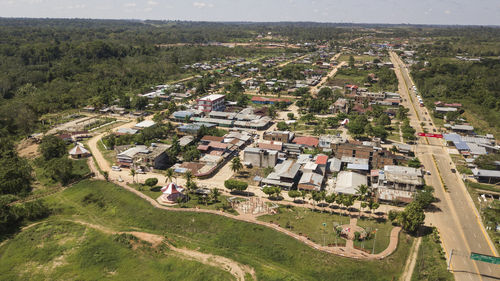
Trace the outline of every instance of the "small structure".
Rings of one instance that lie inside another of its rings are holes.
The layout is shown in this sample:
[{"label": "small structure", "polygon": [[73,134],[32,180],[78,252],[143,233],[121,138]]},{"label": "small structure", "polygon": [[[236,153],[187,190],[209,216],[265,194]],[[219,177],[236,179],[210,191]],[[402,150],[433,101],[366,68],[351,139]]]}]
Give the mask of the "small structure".
[{"label": "small structure", "polygon": [[77,142],[76,146],[69,151],[70,156],[74,159],[78,159],[90,156],[91,154],[82,144],[78,143]]},{"label": "small structure", "polygon": [[356,194],[357,188],[361,185],[367,185],[367,176],[353,172],[347,171],[342,171],[338,174],[337,178],[334,191],[338,193],[347,194],[353,195]]},{"label": "small structure", "polygon": [[172,205],[177,204],[178,199],[180,198],[184,198],[186,196],[182,193],[185,189],[181,187],[176,185],[176,184],[172,182],[169,184],[161,188],[161,192],[164,193],[156,200],[160,203],[163,204]]}]

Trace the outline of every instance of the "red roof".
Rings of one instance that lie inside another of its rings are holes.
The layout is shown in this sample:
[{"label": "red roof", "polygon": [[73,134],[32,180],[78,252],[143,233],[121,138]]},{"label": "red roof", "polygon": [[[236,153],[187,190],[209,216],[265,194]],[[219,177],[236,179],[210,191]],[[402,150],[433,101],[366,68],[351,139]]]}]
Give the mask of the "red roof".
[{"label": "red roof", "polygon": [[316,164],[321,165],[325,165],[327,164],[328,156],[324,155],[318,155],[316,159]]},{"label": "red roof", "polygon": [[288,99],[274,98],[269,98],[257,96],[253,96],[255,97],[252,97],[251,101],[268,102],[285,102],[289,103],[292,101]]},{"label": "red roof", "polygon": [[210,141],[222,142],[224,139],[224,137],[220,137],[214,136],[206,135],[200,140],[205,141],[207,141],[212,142]]},{"label": "red roof", "polygon": [[281,151],[282,149],[282,144],[271,143],[261,142],[259,144],[258,142],[258,147],[262,149],[266,149],[273,150]]},{"label": "red roof", "polygon": [[345,87],[350,88],[358,89],[358,86],[356,85],[347,84]]},{"label": "red roof", "polygon": [[208,146],[212,148],[226,149],[227,148],[229,144],[228,143],[224,143],[213,141],[209,143]]},{"label": "red roof", "polygon": [[294,137],[293,143],[298,144],[304,145],[310,147],[317,147],[319,143],[319,139],[314,137],[296,137],[295,139]]},{"label": "red roof", "polygon": [[201,151],[205,151],[209,149],[209,146],[207,145],[200,145],[196,148]]}]

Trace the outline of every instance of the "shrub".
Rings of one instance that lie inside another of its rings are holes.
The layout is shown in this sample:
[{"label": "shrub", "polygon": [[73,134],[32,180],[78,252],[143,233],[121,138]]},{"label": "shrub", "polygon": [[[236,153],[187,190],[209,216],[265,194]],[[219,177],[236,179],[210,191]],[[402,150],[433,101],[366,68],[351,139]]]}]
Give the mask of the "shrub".
[{"label": "shrub", "polygon": [[224,181],[224,185],[227,189],[234,190],[243,191],[247,189],[248,185],[248,183],[232,179],[231,179]]},{"label": "shrub", "polygon": [[155,186],[158,182],[158,179],[156,178],[148,178],[147,180],[146,178],[145,184],[151,187]]}]

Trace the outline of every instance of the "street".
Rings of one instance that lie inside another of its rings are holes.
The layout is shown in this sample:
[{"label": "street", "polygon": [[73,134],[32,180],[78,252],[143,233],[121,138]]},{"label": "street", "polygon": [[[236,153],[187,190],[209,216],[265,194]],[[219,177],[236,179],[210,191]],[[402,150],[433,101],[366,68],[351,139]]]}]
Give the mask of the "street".
[{"label": "street", "polygon": [[[416,155],[431,174],[425,176],[426,184],[435,187],[435,197],[439,200],[435,205],[438,211],[426,213],[426,224],[438,227],[447,260],[453,249],[451,268],[456,280],[498,280],[500,276],[500,269],[498,265],[474,261],[469,258],[471,252],[475,252],[488,255],[499,256],[491,240],[488,236],[481,221],[479,214],[458,173],[452,173],[450,169],[455,168],[442,139],[432,138],[425,139],[420,137],[416,146]],[[405,101],[404,106],[410,109],[409,115],[410,123],[418,132],[422,132],[424,128],[432,132],[436,128],[430,121],[430,114],[425,107],[420,107],[414,94],[408,90],[414,85],[406,67],[402,61],[395,53],[391,51],[390,55],[399,81],[399,91]],[[422,118],[426,118],[425,125],[421,127]]]}]

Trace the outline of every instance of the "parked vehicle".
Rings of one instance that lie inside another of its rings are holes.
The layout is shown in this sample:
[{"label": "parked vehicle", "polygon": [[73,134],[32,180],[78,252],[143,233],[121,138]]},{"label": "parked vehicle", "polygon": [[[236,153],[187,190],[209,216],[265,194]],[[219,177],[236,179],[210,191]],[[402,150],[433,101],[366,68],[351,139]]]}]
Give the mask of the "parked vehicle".
[{"label": "parked vehicle", "polygon": [[121,171],[121,168],[118,166],[113,166],[111,167],[112,171]]}]

